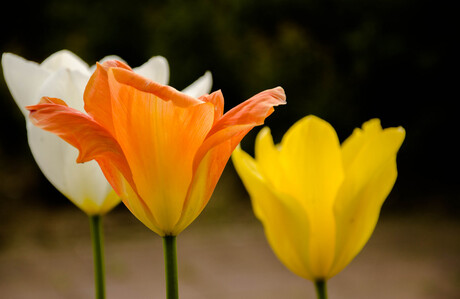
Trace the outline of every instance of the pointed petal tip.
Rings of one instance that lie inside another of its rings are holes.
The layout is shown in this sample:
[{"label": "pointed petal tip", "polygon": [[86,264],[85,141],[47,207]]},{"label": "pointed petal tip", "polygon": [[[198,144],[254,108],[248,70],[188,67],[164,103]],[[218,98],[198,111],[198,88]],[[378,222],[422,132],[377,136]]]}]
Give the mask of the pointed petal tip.
[{"label": "pointed petal tip", "polygon": [[405,128],[401,126],[395,127],[391,127],[383,128],[381,124],[381,120],[378,118],[374,118],[367,121],[362,125],[362,130],[365,131],[371,131],[369,132],[378,131],[385,131],[390,130],[399,133],[404,140],[406,133]]},{"label": "pointed petal tip", "polygon": [[24,58],[16,54],[9,52],[4,52],[3,54],[2,52],[1,62],[3,70],[4,74],[5,73],[5,69],[17,67],[15,66],[18,64],[24,63],[27,64],[39,65],[36,62],[27,60]]},{"label": "pointed petal tip", "polygon": [[12,53],[8,52],[4,52],[3,54],[2,52],[2,65],[3,65],[6,59],[10,59],[17,56],[18,57],[20,57]]},{"label": "pointed petal tip", "polygon": [[269,127],[268,126],[264,126],[259,132],[256,137],[256,140],[260,140],[264,138],[265,136],[270,135],[271,135],[271,131]]},{"label": "pointed petal tip", "polygon": [[208,95],[211,92],[213,80],[212,81],[212,76],[210,71],[206,71],[203,75],[193,82],[192,84],[185,88],[182,92],[190,96],[197,98]]},{"label": "pointed petal tip", "polygon": [[146,62],[140,66],[133,68],[134,72],[144,77],[154,81],[161,84],[168,84],[170,75],[169,72],[169,66],[168,62],[166,58],[162,56],[153,56]]},{"label": "pointed petal tip", "polygon": [[213,79],[211,71],[207,70],[202,77],[203,78],[204,78],[210,82],[211,83],[209,83],[212,87]]},{"label": "pointed petal tip", "polygon": [[270,134],[271,133],[271,129],[267,126],[263,127],[260,131],[259,134],[264,135]]},{"label": "pointed petal tip", "polygon": [[404,127],[400,126],[399,125],[396,129],[400,132],[404,134],[405,136],[406,133],[406,129],[405,131]]}]

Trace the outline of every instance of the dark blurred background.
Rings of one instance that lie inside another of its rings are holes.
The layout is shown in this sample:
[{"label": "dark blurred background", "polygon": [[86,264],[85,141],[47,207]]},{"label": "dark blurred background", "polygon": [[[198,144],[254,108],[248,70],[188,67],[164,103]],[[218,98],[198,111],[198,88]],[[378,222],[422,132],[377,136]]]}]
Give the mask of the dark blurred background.
[{"label": "dark blurred background", "polygon": [[[405,216],[422,213],[427,216],[457,218],[459,205],[458,182],[457,126],[454,104],[458,80],[454,80],[454,42],[458,36],[458,30],[454,30],[454,10],[445,1],[423,0],[416,1],[408,0],[306,0],[302,1],[286,0],[245,1],[239,0],[155,1],[132,0],[128,1],[87,1],[46,0],[30,2],[10,2],[1,20],[0,52],[11,52],[39,63],[58,50],[69,49],[91,65],[106,55],[117,54],[135,68],[157,54],[166,57],[170,66],[170,85],[182,90],[207,70],[213,72],[213,90],[222,89],[227,110],[258,92],[280,85],[286,90],[288,105],[279,108],[266,122],[278,143],[286,130],[297,120],[308,114],[314,114],[330,122],[343,140],[357,127],[371,118],[380,118],[384,127],[403,126],[408,134],[398,156],[399,178],[383,208],[384,214]],[[2,112],[0,138],[0,224],[18,220],[17,210],[26,207],[30,209],[53,209],[74,208],[45,179],[33,160],[28,147],[23,117],[13,100],[4,82],[0,79],[0,108]],[[236,206],[249,207],[249,200],[230,162],[223,175],[220,189],[232,190],[221,203],[215,203],[209,209],[226,214]],[[257,127],[242,142],[244,149],[252,154]]]},{"label": "dark blurred background", "polygon": [[[454,100],[453,53],[454,11],[440,1],[348,0],[302,1],[282,0],[248,1],[208,0],[188,1],[73,1],[49,0],[26,3],[15,1],[2,21],[0,52],[12,52],[30,60],[40,62],[59,49],[69,49],[91,65],[106,55],[113,54],[119,55],[135,68],[156,54],[166,57],[170,65],[170,84],[179,89],[184,88],[207,70],[213,71],[213,90],[222,89],[228,109],[262,90],[280,85],[285,89],[289,105],[279,108],[267,121],[277,142],[283,134],[295,121],[308,114],[314,114],[329,121],[337,130],[342,140],[365,121],[375,117],[380,118],[384,127],[401,125],[407,130],[407,137],[398,157],[399,178],[392,195],[385,206],[396,210],[431,206],[447,211],[457,210],[459,202],[456,163]],[[33,162],[27,144],[23,119],[4,82],[0,80],[1,130],[0,169],[2,180],[0,194],[3,203],[39,193],[43,200],[55,204],[59,202]],[[243,147],[250,152],[257,129],[244,139]]]}]

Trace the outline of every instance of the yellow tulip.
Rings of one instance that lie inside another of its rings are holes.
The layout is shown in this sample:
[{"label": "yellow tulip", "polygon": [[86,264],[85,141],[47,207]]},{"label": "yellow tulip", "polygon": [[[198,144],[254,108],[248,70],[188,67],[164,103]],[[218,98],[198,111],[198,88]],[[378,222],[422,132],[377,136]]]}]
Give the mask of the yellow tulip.
[{"label": "yellow tulip", "polygon": [[325,121],[315,116],[307,116],[292,126],[285,135],[279,145],[274,145],[269,129],[265,128],[258,134],[255,147],[255,160],[239,147],[234,152],[232,157],[235,167],[250,195],[255,215],[263,224],[266,236],[274,252],[286,267],[299,276],[317,282],[324,282],[344,269],[362,249],[370,237],[376,225],[382,204],[392,189],[397,176],[396,155],[405,137],[405,131],[402,127],[382,129],[379,119],[373,119],[363,124],[362,129],[355,129],[352,135],[341,144],[333,127]]}]

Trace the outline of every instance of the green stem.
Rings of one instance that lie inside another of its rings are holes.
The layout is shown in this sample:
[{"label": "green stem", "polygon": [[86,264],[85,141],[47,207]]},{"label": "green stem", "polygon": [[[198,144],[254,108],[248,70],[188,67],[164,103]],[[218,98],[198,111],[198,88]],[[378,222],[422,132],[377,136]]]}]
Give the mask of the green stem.
[{"label": "green stem", "polygon": [[319,281],[315,281],[315,285],[317,296],[318,299],[327,299],[327,292],[326,281],[324,280],[317,280]]},{"label": "green stem", "polygon": [[164,256],[165,264],[166,291],[166,299],[179,299],[178,292],[178,285],[177,264],[176,241],[176,236],[164,236],[163,239]]},{"label": "green stem", "polygon": [[93,248],[94,268],[95,292],[95,299],[105,299],[105,289],[104,266],[103,246],[102,233],[102,215],[90,215],[90,224],[92,243]]}]

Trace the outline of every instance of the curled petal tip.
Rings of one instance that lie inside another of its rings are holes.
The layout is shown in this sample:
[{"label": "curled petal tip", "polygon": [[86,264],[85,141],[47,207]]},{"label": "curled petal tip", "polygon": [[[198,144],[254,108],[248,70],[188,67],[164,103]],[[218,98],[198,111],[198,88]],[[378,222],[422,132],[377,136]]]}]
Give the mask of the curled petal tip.
[{"label": "curled petal tip", "polygon": [[102,68],[106,71],[108,71],[108,69],[113,67],[117,67],[129,70],[131,70],[131,68],[125,63],[118,60],[108,60],[101,63],[97,62],[96,61],[96,66]]},{"label": "curled petal tip", "polygon": [[269,102],[275,105],[273,106],[286,104],[286,95],[284,89],[279,86],[274,88],[265,90],[254,96],[255,97],[261,97],[259,98],[266,97],[270,97],[271,99]]},{"label": "curled petal tip", "polygon": [[272,89],[273,93],[273,96],[281,102],[283,102],[280,104],[285,104],[286,102],[286,95],[284,89],[280,86],[277,87]]},{"label": "curled petal tip", "polygon": [[274,106],[282,105],[286,104],[286,95],[284,90],[282,87],[278,86],[279,87],[271,88],[258,94],[261,96],[270,96],[272,99],[272,101],[270,101],[273,105]]},{"label": "curled petal tip", "polygon": [[39,105],[48,104],[56,104],[64,106],[68,106],[64,101],[58,98],[42,97],[37,105],[30,105],[25,107],[32,115],[39,107]]}]

